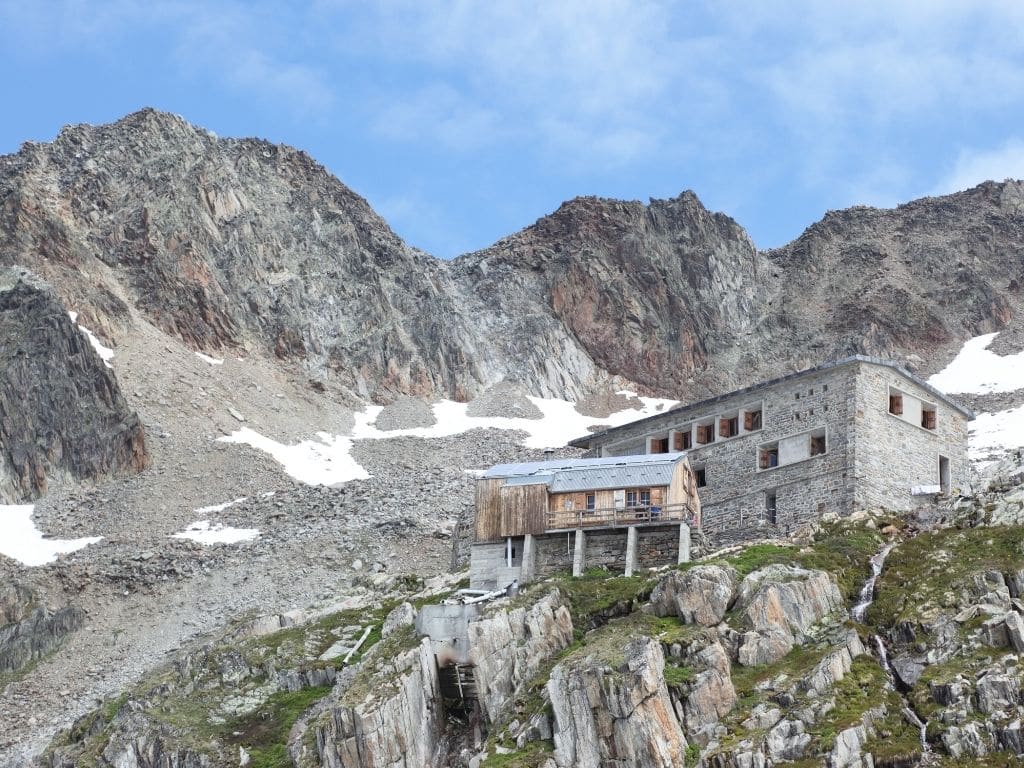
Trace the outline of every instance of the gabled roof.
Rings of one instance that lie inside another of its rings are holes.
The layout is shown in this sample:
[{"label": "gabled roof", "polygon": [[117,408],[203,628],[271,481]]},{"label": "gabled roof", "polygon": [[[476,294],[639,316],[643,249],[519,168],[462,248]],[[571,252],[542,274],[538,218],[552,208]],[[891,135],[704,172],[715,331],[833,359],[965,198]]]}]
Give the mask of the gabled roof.
[{"label": "gabled roof", "polygon": [[673,415],[677,418],[682,412],[700,409],[735,396],[753,393],[763,389],[808,375],[856,363],[864,363],[886,367],[892,369],[966,417],[970,421],[976,417],[972,411],[953,400],[947,395],[893,361],[867,355],[854,355],[844,358],[824,363],[817,366],[699,401],[678,406],[670,410],[632,422],[571,440],[568,445],[588,450],[594,441],[624,433],[638,426],[650,423],[673,422]]},{"label": "gabled roof", "polygon": [[584,459],[560,459],[538,462],[497,465],[486,471],[482,477],[486,479],[506,479],[508,485],[546,484],[552,493],[669,485],[677,464],[686,457],[686,452]]}]

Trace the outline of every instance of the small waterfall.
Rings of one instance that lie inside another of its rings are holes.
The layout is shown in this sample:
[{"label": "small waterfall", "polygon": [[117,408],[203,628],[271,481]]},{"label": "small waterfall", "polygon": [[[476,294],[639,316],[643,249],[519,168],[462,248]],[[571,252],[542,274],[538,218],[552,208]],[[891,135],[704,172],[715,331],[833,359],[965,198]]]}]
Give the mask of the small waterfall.
[{"label": "small waterfall", "polygon": [[[871,558],[872,573],[865,583],[859,595],[858,602],[851,611],[851,617],[859,623],[863,623],[869,607],[873,601],[875,584],[884,566],[885,561],[896,542],[890,542]],[[901,712],[905,720],[919,729],[922,754],[922,764],[928,764],[931,748],[927,741],[927,721],[922,719],[909,704],[907,698],[903,697],[907,704]],[[886,674],[891,688],[898,692],[895,674],[890,664],[887,649],[881,636],[877,634],[872,636],[876,646],[879,662]]]},{"label": "small waterfall", "polygon": [[875,584],[883,568],[885,560],[894,546],[896,542],[889,542],[877,553],[870,560],[872,572],[862,588],[858,602],[851,611],[851,616],[855,621],[863,623],[868,609],[872,602]]}]

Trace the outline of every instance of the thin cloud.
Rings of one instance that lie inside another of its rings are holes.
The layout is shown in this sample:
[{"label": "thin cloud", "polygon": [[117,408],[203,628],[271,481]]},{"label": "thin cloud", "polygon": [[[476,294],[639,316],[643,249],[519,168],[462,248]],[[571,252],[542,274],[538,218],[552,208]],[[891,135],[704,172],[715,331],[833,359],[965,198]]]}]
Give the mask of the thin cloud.
[{"label": "thin cloud", "polygon": [[952,169],[935,187],[934,194],[946,194],[971,188],[986,180],[1001,181],[1009,178],[1024,179],[1024,140],[1012,139],[1002,145],[993,149],[987,150],[966,149],[961,151]]}]

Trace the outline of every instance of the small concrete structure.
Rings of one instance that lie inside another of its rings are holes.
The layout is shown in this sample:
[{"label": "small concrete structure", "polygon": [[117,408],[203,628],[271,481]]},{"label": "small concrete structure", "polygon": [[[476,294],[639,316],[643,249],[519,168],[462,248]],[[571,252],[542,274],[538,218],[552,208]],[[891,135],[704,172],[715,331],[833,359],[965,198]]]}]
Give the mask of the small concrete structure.
[{"label": "small concrete structure", "polygon": [[470,582],[473,589],[500,589],[516,580],[521,584],[568,569],[577,577],[591,567],[602,567],[631,575],[641,568],[675,564],[689,559],[689,527],[700,525],[700,506],[695,479],[684,452],[651,456],[616,457],[612,459],[565,459],[493,467],[478,481],[476,517],[470,563]]},{"label": "small concrete structure", "polygon": [[475,621],[481,615],[481,606],[477,604],[429,604],[421,607],[416,617],[415,627],[419,636],[428,636],[439,667],[455,664],[471,664],[468,627],[471,621]]},{"label": "small concrete structure", "polygon": [[933,500],[936,493],[950,493],[968,481],[967,425],[973,413],[895,363],[873,357],[853,356],[672,410],[569,442],[599,458],[685,450],[698,482],[703,514],[702,530],[714,544],[722,545],[754,538],[788,534],[828,512],[847,515],[858,509],[877,508],[905,511]]}]

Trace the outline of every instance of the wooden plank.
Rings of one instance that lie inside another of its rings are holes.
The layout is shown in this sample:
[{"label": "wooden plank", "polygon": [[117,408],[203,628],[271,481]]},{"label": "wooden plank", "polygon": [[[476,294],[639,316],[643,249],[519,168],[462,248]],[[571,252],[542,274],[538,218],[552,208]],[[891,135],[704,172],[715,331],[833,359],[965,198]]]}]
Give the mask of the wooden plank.
[{"label": "wooden plank", "polygon": [[479,479],[476,485],[476,510],[474,526],[474,537],[476,541],[488,541],[497,539],[501,537],[501,507],[500,490],[505,484],[505,479]]},{"label": "wooden plank", "polygon": [[546,484],[530,484],[532,485],[505,486],[500,489],[501,522],[499,535],[504,537],[543,533],[549,504]]}]

